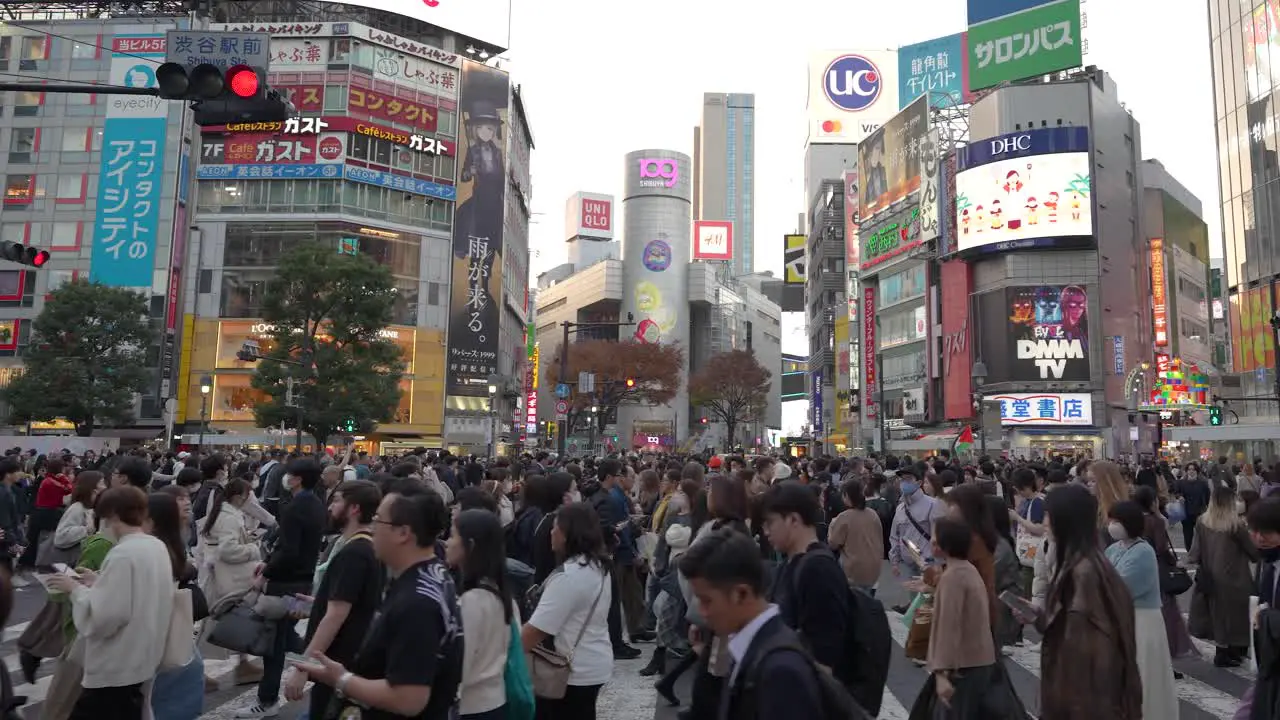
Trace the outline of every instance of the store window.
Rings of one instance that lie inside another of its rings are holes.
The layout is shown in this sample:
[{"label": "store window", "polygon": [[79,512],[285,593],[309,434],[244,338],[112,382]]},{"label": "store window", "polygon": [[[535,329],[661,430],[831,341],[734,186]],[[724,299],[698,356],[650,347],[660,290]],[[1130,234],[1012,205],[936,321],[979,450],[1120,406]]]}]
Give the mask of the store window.
[{"label": "store window", "polygon": [[922,306],[913,309],[879,314],[879,343],[881,348],[889,348],[924,339],[926,334],[926,309]]},{"label": "store window", "polygon": [[437,133],[450,136],[456,136],[457,130],[457,116],[454,110],[438,109],[437,129]]},{"label": "store window", "polygon": [[99,48],[97,38],[82,38],[72,42],[72,51],[71,55],[73,60],[78,59],[94,59],[98,57]]},{"label": "store window", "polygon": [[325,90],[324,111],[343,112],[347,110],[348,96],[348,89],[346,85],[326,85]]},{"label": "store window", "polygon": [[69,128],[64,128],[61,145],[62,152],[87,152],[91,150],[90,141],[91,134],[88,128],[67,127]]},{"label": "store window", "polygon": [[43,60],[47,58],[49,39],[47,35],[39,35],[37,36],[29,36],[21,38],[20,52],[19,60]]},{"label": "store window", "polygon": [[25,91],[21,91],[12,93],[14,108],[14,117],[29,117],[39,114],[40,107],[43,101],[43,95],[40,93]]},{"label": "store window", "polygon": [[61,175],[57,177],[56,196],[57,202],[62,204],[75,203],[84,203],[87,185],[87,176],[82,175]]},{"label": "store window", "polygon": [[[36,151],[37,130],[33,128],[13,128],[10,137],[10,162],[30,162],[29,155]],[[29,156],[24,158],[14,158],[14,154]]]},{"label": "store window", "polygon": [[898,303],[924,296],[926,289],[926,271],[924,265],[919,265],[890,275],[883,276],[879,283],[880,308],[884,308]]},{"label": "store window", "polygon": [[82,234],[82,222],[53,222],[51,226],[51,236],[49,240],[49,250],[54,251],[71,251],[80,249]]}]

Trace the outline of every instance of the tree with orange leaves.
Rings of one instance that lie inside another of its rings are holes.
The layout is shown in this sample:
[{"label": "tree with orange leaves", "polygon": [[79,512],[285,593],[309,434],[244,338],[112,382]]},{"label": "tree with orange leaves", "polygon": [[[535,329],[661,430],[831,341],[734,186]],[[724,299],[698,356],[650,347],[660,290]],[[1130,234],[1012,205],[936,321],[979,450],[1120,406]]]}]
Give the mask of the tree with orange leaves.
[{"label": "tree with orange leaves", "polygon": [[[588,409],[594,405],[602,410],[597,415],[597,432],[603,432],[606,418],[620,405],[665,405],[676,397],[685,366],[685,352],[676,344],[646,344],[635,340],[615,341],[593,339],[570,343],[565,381],[572,386],[576,383],[580,372],[590,372],[595,374],[595,389],[593,394],[574,392],[569,401],[568,428],[573,428],[586,419]],[[560,381],[560,356],[558,350],[545,366],[543,381],[553,388]]]},{"label": "tree with orange leaves", "polygon": [[711,357],[702,369],[690,378],[689,389],[691,403],[704,409],[710,416],[726,425],[727,435],[727,448],[733,448],[736,426],[759,420],[766,407],[771,386],[772,373],[761,365],[750,351],[735,350]]}]

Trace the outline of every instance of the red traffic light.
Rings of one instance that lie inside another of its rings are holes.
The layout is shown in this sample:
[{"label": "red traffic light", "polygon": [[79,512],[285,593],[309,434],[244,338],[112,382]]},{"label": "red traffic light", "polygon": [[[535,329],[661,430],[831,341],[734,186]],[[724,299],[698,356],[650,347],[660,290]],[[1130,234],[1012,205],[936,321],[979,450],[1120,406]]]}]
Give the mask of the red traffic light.
[{"label": "red traffic light", "polygon": [[708,418],[706,417],[702,417],[701,420],[701,424],[708,424]]},{"label": "red traffic light", "polygon": [[227,85],[233,94],[242,98],[249,98],[258,94],[260,87],[260,80],[256,71],[247,66],[236,66],[229,69],[226,74]]},{"label": "red traffic light", "polygon": [[35,267],[39,268],[44,266],[50,259],[50,253],[44,250],[36,250],[31,257],[31,264]]},{"label": "red traffic light", "polygon": [[634,388],[636,383],[633,378],[626,378],[625,383],[627,389]]},{"label": "red traffic light", "polygon": [[43,267],[50,260],[50,255],[47,251],[15,242],[0,243],[0,259],[6,260],[38,268]]}]

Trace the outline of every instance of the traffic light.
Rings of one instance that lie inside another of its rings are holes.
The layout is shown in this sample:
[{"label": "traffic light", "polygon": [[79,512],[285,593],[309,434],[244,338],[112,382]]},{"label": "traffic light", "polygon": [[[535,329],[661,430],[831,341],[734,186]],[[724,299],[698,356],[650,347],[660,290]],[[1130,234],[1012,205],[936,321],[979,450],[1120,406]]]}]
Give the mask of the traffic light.
[{"label": "traffic light", "polygon": [[700,423],[704,425],[708,424],[708,418],[704,416],[705,417],[701,417]]},{"label": "traffic light", "polygon": [[1222,412],[1221,408],[1217,406],[1209,407],[1209,425],[1214,426],[1221,426],[1223,422]]},{"label": "traffic light", "polygon": [[51,255],[46,251],[16,242],[5,242],[0,244],[0,259],[7,260],[36,268],[40,268],[47,264]]},{"label": "traffic light", "polygon": [[293,106],[280,92],[267,86],[265,69],[238,64],[225,69],[212,64],[201,64],[193,67],[171,62],[162,64],[156,71],[156,82],[162,99],[191,101],[197,125],[223,125],[234,122],[282,122],[295,113]]},{"label": "traffic light", "polygon": [[627,389],[633,389],[636,384],[634,378],[629,377],[625,379],[625,385]]},{"label": "traffic light", "polygon": [[357,421],[352,417],[347,416],[343,421],[341,426],[343,431],[349,433],[354,433],[357,429]]}]

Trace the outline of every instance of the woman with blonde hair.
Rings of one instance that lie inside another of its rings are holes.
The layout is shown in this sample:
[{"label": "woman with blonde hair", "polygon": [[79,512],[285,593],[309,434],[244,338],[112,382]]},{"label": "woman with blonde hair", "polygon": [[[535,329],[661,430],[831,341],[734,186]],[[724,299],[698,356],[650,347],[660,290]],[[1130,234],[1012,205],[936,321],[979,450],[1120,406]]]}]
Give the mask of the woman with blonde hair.
[{"label": "woman with blonde hair", "polygon": [[1107,544],[1111,543],[1112,539],[1106,532],[1109,522],[1109,514],[1113,505],[1130,499],[1131,492],[1129,486],[1124,479],[1118,466],[1110,461],[1101,460],[1090,463],[1088,474],[1094,485],[1094,493],[1098,500],[1098,526],[1103,533]]},{"label": "woman with blonde hair", "polygon": [[1260,555],[1237,508],[1237,494],[1225,485],[1218,485],[1213,491],[1208,509],[1198,518],[1194,538],[1185,563],[1198,566],[1189,616],[1189,631],[1192,636],[1213,642],[1216,648],[1214,665],[1220,667],[1238,667],[1243,663],[1249,650],[1250,638],[1249,598],[1255,588],[1250,570],[1250,562],[1259,562]]}]

